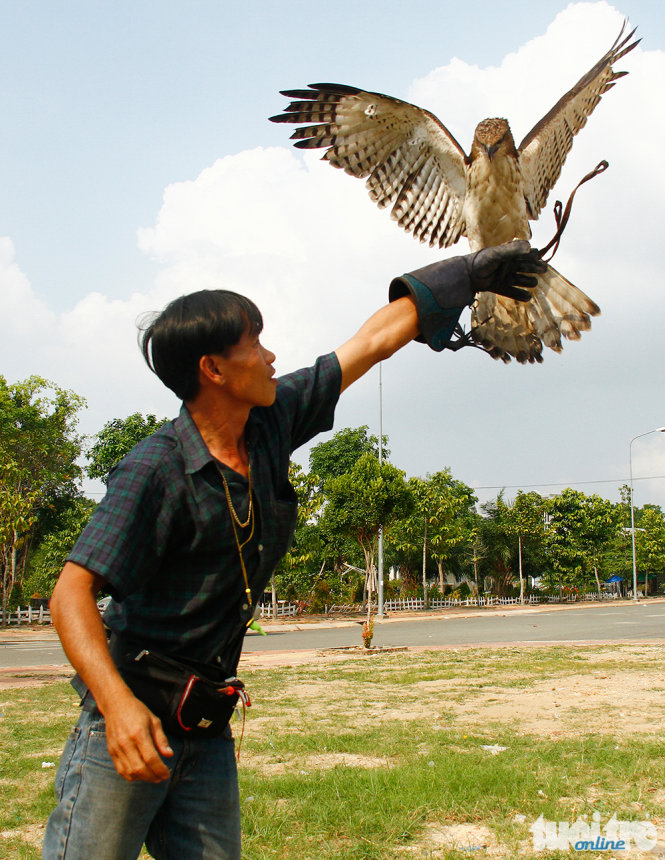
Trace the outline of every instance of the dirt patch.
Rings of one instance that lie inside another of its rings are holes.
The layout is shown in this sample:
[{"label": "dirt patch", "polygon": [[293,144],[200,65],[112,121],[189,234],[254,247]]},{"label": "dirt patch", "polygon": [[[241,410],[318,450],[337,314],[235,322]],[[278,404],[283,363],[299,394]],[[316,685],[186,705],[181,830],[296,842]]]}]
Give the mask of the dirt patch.
[{"label": "dirt patch", "polygon": [[616,725],[630,725],[632,731],[638,734],[661,734],[663,730],[663,717],[665,709],[665,681],[662,670],[643,670],[569,675],[562,679],[540,681],[525,689],[503,689],[499,687],[477,693],[471,701],[458,703],[454,710],[459,718],[471,721],[482,716],[482,720],[517,726],[521,732],[546,736],[570,736],[591,731],[595,734],[616,734]]},{"label": "dirt patch", "polygon": [[493,833],[487,828],[481,825],[469,823],[461,823],[448,825],[428,824],[416,842],[399,847],[400,856],[415,858],[430,858],[442,856],[442,852],[456,850],[464,853],[469,852],[469,856],[484,858],[506,858],[510,856],[506,848],[499,843]]},{"label": "dirt patch", "polygon": [[74,672],[70,665],[62,666],[37,667],[12,669],[0,668],[0,691],[9,689],[26,688],[40,686],[56,680],[68,680],[73,676]]},{"label": "dirt patch", "polygon": [[380,757],[349,753],[322,753],[317,755],[280,757],[278,759],[267,755],[248,754],[242,756],[243,765],[259,769],[262,773],[273,774],[278,774],[290,772],[299,772],[305,774],[315,770],[327,770],[340,767],[365,769],[386,768],[393,767],[388,757]]},{"label": "dirt patch", "polygon": [[[344,715],[349,727],[361,726],[367,722],[418,722],[426,715],[434,726],[463,728],[482,722],[513,726],[516,734],[532,734],[544,737],[568,737],[590,732],[611,735],[616,733],[616,725],[630,725],[640,735],[658,735],[663,732],[665,713],[665,669],[655,657],[654,648],[634,643],[614,652],[605,647],[583,648],[579,667],[572,671],[542,672],[549,677],[536,678],[525,686],[525,677],[533,674],[533,662],[528,673],[513,669],[502,677],[493,671],[490,678],[483,676],[470,661],[468,674],[417,682],[407,686],[386,684],[391,670],[389,663],[381,667],[381,683],[364,682],[363,706]],[[292,707],[299,721],[335,719],[339,714],[339,702],[328,695],[325,679],[298,681],[297,700]],[[308,662],[301,653],[296,664],[315,663],[323,668],[341,659],[336,653],[322,656],[310,652]],[[426,653],[409,651],[408,657],[418,662]],[[247,726],[251,733],[261,720],[253,718]],[[538,661],[538,651],[533,648],[533,661]],[[267,664],[261,659],[259,665],[264,668]]]},{"label": "dirt patch", "polygon": [[24,842],[34,847],[40,847],[43,841],[45,828],[45,823],[28,825],[20,829],[0,831],[0,839],[20,839]]}]

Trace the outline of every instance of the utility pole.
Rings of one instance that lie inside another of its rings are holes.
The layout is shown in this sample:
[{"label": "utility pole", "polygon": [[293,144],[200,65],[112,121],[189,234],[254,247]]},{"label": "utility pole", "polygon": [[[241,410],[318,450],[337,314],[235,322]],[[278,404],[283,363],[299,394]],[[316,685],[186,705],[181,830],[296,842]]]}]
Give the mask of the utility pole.
[{"label": "utility pole", "polygon": [[[383,527],[380,525],[378,540],[378,566],[377,577],[378,581],[377,588],[377,617],[382,618],[384,615],[384,579],[383,556]],[[382,426],[382,362],[379,362],[379,463],[381,466],[383,461]]]}]

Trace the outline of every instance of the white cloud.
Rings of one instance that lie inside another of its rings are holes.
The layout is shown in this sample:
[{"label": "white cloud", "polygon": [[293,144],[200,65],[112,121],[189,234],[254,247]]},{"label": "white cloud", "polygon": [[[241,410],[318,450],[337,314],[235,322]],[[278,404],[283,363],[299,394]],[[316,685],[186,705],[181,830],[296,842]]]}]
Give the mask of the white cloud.
[{"label": "white cloud", "polygon": [[[3,236],[0,240],[0,317],[3,321],[3,336],[1,340],[10,339],[21,354],[37,347],[53,324],[54,315],[33,293],[28,279],[16,262],[14,245],[10,238]],[[20,356],[14,353],[16,360]]]},{"label": "white cloud", "polygon": [[[664,360],[659,321],[665,311],[663,277],[656,258],[661,245],[665,180],[657,150],[665,132],[665,116],[658,110],[665,83],[665,53],[637,48],[619,64],[631,73],[609,92],[576,140],[565,171],[534,234],[536,244],[545,244],[554,230],[550,207],[556,197],[565,199],[577,180],[602,158],[610,160],[610,170],[580,190],[555,265],[602,305],[603,315],[579,344],[568,344],[560,357],[549,352],[542,367],[502,366],[474,350],[436,355],[420,345],[410,346],[384,368],[384,431],[389,434],[394,461],[416,475],[449,465],[461,480],[486,485],[617,478],[617,485],[627,478],[627,441],[638,432],[665,423],[660,372]],[[138,230],[140,250],[159,261],[161,271],[150,288],[123,301],[92,293],[66,313],[57,315],[33,291],[15,261],[10,240],[0,240],[0,315],[10,322],[0,350],[5,374],[42,373],[74,388],[89,399],[88,432],[99,428],[106,419],[135,411],[173,413],[175,402],[146,371],[136,347],[135,320],[144,310],[159,309],[174,296],[202,288],[225,287],[250,295],[263,310],[266,323],[264,342],[278,354],[278,370],[289,370],[338,345],[386,298],[389,278],[440,256],[402,232],[368,200],[363,184],[320,162],[320,152],[302,156],[286,146],[244,151],[218,160],[193,180],[168,185],[154,225]],[[547,31],[511,54],[497,68],[478,68],[457,59],[412,84],[409,98],[435,112],[468,150],[476,122],[488,115],[507,115],[518,140],[611,45],[624,17],[607,3],[578,3],[560,12]],[[376,372],[343,396],[336,427],[369,423],[377,431]],[[665,481],[649,487],[650,498],[665,504]],[[645,474],[665,474],[656,460],[645,463]],[[28,360],[13,361],[16,351],[32,351]],[[611,485],[587,491],[613,492]]]},{"label": "white cloud", "polygon": [[402,270],[405,257],[418,258],[418,246],[397,231],[385,214],[373,212],[360,183],[355,183],[320,162],[320,154],[309,154],[303,161],[296,153],[281,147],[248,151],[219,160],[193,181],[167,187],[155,227],[138,231],[141,250],[161,260],[165,267],[157,280],[169,293],[177,294],[199,288],[229,288],[250,296],[263,311],[266,322],[265,342],[277,353],[280,368],[291,369],[340,344],[387,296],[388,273]]},{"label": "white cloud", "polygon": [[162,413],[172,413],[176,404],[174,397],[156,386],[137,349],[135,321],[141,313],[154,307],[154,294],[135,295],[126,301],[113,300],[98,293],[91,293],[68,311],[57,313],[51,310],[43,297],[37,295],[15,259],[13,243],[4,237],[0,242],[0,317],[3,321],[3,336],[0,340],[0,364],[4,376],[11,382],[35,374],[52,380],[62,387],[71,388],[86,398],[89,408],[81,415],[81,430],[86,434],[97,432],[106,420],[138,410]]}]

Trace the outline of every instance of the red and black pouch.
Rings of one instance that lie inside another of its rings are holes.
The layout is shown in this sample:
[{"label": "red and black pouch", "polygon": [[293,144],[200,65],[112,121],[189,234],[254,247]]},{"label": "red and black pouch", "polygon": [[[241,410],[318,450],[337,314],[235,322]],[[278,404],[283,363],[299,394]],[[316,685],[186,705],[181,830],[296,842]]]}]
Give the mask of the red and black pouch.
[{"label": "red and black pouch", "polygon": [[121,675],[136,697],[144,703],[162,722],[164,728],[182,736],[197,737],[212,737],[222,734],[227,726],[239,700],[244,709],[252,704],[242,681],[234,676],[228,676],[224,668],[184,658],[177,658],[150,650],[130,646],[112,634],[110,643],[111,653]]}]

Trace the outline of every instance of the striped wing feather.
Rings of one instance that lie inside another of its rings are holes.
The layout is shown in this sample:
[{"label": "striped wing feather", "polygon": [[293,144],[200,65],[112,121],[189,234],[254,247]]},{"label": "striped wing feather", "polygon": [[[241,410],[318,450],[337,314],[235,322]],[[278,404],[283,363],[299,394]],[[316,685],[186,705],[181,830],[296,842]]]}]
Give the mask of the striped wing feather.
[{"label": "striped wing feather", "polygon": [[270,118],[275,122],[300,124],[292,136],[298,149],[327,148],[324,159],[353,176],[366,178],[370,197],[381,208],[392,206],[391,215],[405,230],[432,246],[445,247],[455,243],[464,232],[462,209],[466,189],[465,166],[466,157],[460,145],[434,115],[409,103],[387,96],[337,84],[311,84],[309,89],[282,91],[283,95],[294,99],[283,114]]},{"label": "striped wing feather", "polygon": [[519,147],[521,168],[524,182],[524,188],[530,219],[536,219],[546,202],[549,193],[559,176],[566,157],[572,146],[574,136],[586,123],[587,119],[599,102],[603,94],[613,87],[616,81],[628,72],[614,72],[613,64],[634,48],[641,40],[631,41],[635,30],[624,37],[625,23],[613,45],[594,67],[581,78],[534,127],[526,136]]}]

